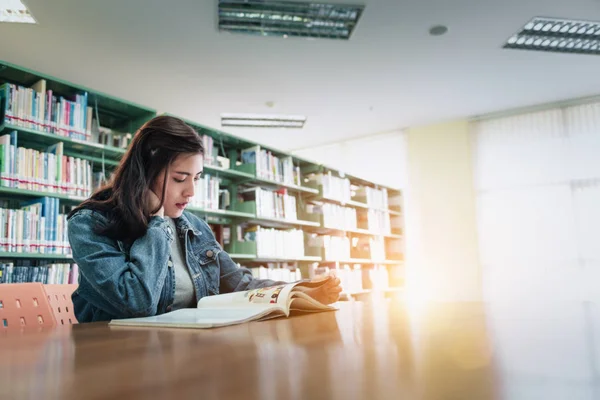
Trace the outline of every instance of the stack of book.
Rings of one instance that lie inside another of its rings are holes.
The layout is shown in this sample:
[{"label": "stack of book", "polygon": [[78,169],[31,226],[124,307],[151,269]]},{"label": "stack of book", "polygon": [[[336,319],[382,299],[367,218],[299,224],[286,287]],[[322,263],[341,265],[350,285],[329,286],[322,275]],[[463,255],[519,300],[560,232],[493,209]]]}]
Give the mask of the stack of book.
[{"label": "stack of book", "polygon": [[220,178],[206,174],[195,182],[195,194],[190,203],[190,205],[206,209],[216,210],[220,209],[221,197],[222,193],[228,191],[220,189]]},{"label": "stack of book", "polygon": [[391,234],[390,216],[388,212],[370,209],[367,214],[368,224],[368,230],[375,233],[386,235]]},{"label": "stack of book", "polygon": [[325,227],[343,230],[357,230],[357,212],[355,208],[326,203],[321,205],[321,211],[323,215],[323,224]]},{"label": "stack of book", "polygon": [[17,210],[0,208],[0,245],[0,251],[6,252],[27,253],[58,254],[66,255],[71,254],[71,250],[68,239],[66,215],[59,213],[59,199],[44,197],[25,203],[22,208]]},{"label": "stack of book", "polygon": [[33,263],[25,260],[16,263],[12,262],[0,262],[0,284],[9,283],[20,283],[37,282],[45,284],[74,284],[78,283],[79,270],[77,264],[61,263],[59,264],[44,262]]},{"label": "stack of book", "polygon": [[325,253],[325,260],[347,260],[351,258],[351,245],[349,237],[332,236],[326,235],[323,238],[323,245]]},{"label": "stack of book", "polygon": [[382,265],[376,265],[371,269],[369,271],[369,279],[373,290],[384,290],[389,288],[389,275],[388,271],[386,267]]},{"label": "stack of book", "polygon": [[267,268],[263,266],[252,268],[250,269],[254,277],[260,279],[268,279],[277,281],[290,282],[298,281],[302,279],[302,275],[299,269],[279,268]]},{"label": "stack of book", "polygon": [[340,278],[342,290],[345,293],[354,293],[359,292],[363,290],[363,280],[362,276],[363,274],[361,265],[357,264],[351,267],[350,265],[346,264],[341,266],[336,267],[336,275]]},{"label": "stack of book", "polygon": [[201,135],[204,148],[204,164],[210,166],[217,165],[217,155],[214,151],[214,140],[211,136],[205,135]]},{"label": "stack of book", "polygon": [[325,198],[342,202],[347,202],[351,200],[351,184],[349,178],[341,178],[334,176],[331,172],[325,173],[313,174],[308,177],[311,186],[322,186],[322,196]]},{"label": "stack of book", "polygon": [[387,189],[376,189],[371,187],[365,186],[360,186],[356,192],[355,197],[357,201],[365,203],[370,207],[387,210],[388,208],[388,194]]},{"label": "stack of book", "polygon": [[342,289],[342,293],[350,294],[363,291],[363,274],[361,266],[357,264],[351,267],[350,265],[346,264],[341,266],[336,266],[335,268],[321,267],[315,269],[314,274],[317,277],[333,274],[340,279],[340,285]]},{"label": "stack of book", "polygon": [[294,221],[298,220],[296,197],[292,195],[288,194],[286,190],[273,191],[258,187],[255,187],[243,190],[238,192],[241,202],[255,201],[256,205],[256,217],[273,218]]},{"label": "stack of book", "polygon": [[105,145],[124,149],[128,147],[133,137],[132,133],[121,132],[111,129],[104,127],[94,125],[93,124],[92,136],[91,141],[99,143]]},{"label": "stack of book", "polygon": [[263,179],[274,181],[290,185],[295,185],[300,186],[300,171],[299,167],[293,165],[293,160],[291,156],[282,157],[278,157],[272,154],[272,152],[262,149],[258,145],[241,151],[242,164],[256,164],[256,176]]},{"label": "stack of book", "polygon": [[371,256],[371,260],[376,261],[383,261],[386,259],[385,248],[385,240],[381,237],[370,237],[369,240],[369,245]]},{"label": "stack of book", "polygon": [[262,258],[270,258],[291,259],[304,257],[304,234],[302,230],[295,229],[287,230],[279,230],[270,228],[266,228],[258,226],[253,226],[246,229],[244,235],[244,240],[256,242],[257,253],[257,257]]},{"label": "stack of book", "polygon": [[12,125],[81,140],[87,140],[91,137],[93,110],[88,104],[88,92],[74,95],[69,98],[55,95],[52,90],[46,90],[46,81],[42,79],[29,88],[8,83],[0,85],[0,99],[3,98],[5,122]]},{"label": "stack of book", "polygon": [[46,152],[43,152],[16,146],[16,132],[7,135],[0,136],[0,186],[44,192],[67,194],[82,197],[90,197],[92,190],[92,170],[90,162],[77,158],[67,156],[63,154],[63,142],[48,147]]}]

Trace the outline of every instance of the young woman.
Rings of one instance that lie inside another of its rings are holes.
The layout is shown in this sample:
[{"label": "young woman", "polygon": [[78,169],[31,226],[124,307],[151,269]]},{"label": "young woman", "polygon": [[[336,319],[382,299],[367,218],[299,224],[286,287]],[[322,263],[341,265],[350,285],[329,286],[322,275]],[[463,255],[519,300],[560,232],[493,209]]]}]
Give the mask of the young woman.
[{"label": "young woman", "polygon": [[[202,140],[194,130],[179,119],[168,116],[159,116],[146,123],[135,135],[129,149],[122,159],[110,184],[97,192],[70,213],[68,220],[68,231],[74,259],[80,270],[79,286],[72,296],[76,316],[79,322],[105,321],[112,319],[157,315],[181,308],[195,307],[198,300],[205,296],[269,286],[280,282],[254,279],[249,270],[237,266],[217,242],[209,226],[196,216],[183,210],[195,194],[194,185],[202,174],[204,158]],[[327,304],[336,301],[340,292],[339,279],[335,278],[312,296]]]}]

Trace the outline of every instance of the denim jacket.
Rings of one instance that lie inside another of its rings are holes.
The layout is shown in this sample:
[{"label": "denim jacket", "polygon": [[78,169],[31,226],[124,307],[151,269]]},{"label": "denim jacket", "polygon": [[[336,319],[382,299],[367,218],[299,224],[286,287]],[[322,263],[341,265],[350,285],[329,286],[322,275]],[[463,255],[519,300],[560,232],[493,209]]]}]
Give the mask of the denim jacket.
[{"label": "denim jacket", "polygon": [[95,228],[107,223],[106,217],[100,212],[83,208],[70,217],[68,223],[68,234],[74,260],[79,266],[79,286],[72,296],[75,315],[79,322],[104,321],[114,319],[159,315],[172,310],[175,293],[174,270],[170,261],[171,242],[178,236],[183,243],[187,264],[195,287],[196,301],[205,296],[270,286],[280,282],[254,279],[248,269],[238,267],[217,242],[209,226],[193,214],[186,212],[176,220],[177,232],[173,232],[164,218],[151,217],[146,234],[129,244],[95,233]]}]

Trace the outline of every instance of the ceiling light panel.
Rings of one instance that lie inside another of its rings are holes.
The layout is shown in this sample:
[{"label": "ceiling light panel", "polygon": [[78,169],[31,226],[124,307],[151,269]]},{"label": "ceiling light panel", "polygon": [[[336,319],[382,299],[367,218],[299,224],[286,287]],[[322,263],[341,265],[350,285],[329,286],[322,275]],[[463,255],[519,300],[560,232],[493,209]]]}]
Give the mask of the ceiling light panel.
[{"label": "ceiling light panel", "polygon": [[224,126],[246,127],[285,128],[303,128],[306,118],[305,116],[287,115],[247,114],[221,114],[221,125]]},{"label": "ceiling light panel", "polygon": [[556,52],[600,55],[600,22],[560,19],[552,18],[536,17],[530,21],[518,32],[508,39],[507,43],[502,47],[512,49],[518,49]]},{"label": "ceiling light panel", "polygon": [[352,5],[266,0],[219,0],[219,30],[254,35],[267,36],[321,38],[345,40],[349,39],[364,9],[364,5]]},{"label": "ceiling light panel", "polygon": [[31,23],[35,24],[36,22],[34,18],[24,3],[20,0],[0,0],[0,22],[23,23]]}]

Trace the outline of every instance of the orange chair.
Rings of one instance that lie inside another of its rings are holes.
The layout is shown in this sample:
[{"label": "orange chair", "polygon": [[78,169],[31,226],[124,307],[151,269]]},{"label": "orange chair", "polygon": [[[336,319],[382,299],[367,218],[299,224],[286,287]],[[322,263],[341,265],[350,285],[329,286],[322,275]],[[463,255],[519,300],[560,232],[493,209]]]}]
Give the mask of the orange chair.
[{"label": "orange chair", "polygon": [[77,324],[73,309],[71,295],[76,288],[77,284],[69,284],[43,285],[39,283],[21,283],[17,284],[0,284],[0,330],[7,329],[39,327],[53,327],[59,325]]},{"label": "orange chair", "polygon": [[4,284],[0,285],[0,330],[10,330],[26,328],[41,327],[52,327],[56,325],[56,320],[47,298],[47,296],[41,283],[21,283],[19,284]]},{"label": "orange chair", "polygon": [[71,296],[78,286],[77,284],[47,284],[42,286],[46,293],[48,301],[55,317],[57,325],[62,325],[77,324],[78,322],[74,314]]}]

